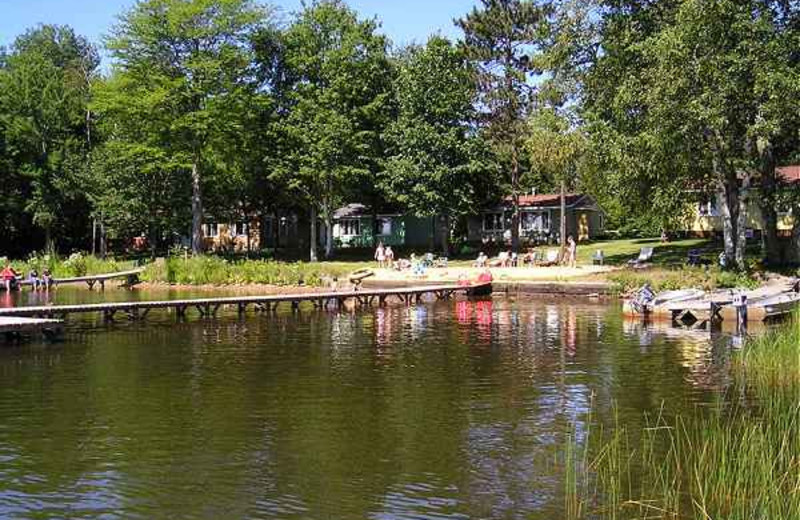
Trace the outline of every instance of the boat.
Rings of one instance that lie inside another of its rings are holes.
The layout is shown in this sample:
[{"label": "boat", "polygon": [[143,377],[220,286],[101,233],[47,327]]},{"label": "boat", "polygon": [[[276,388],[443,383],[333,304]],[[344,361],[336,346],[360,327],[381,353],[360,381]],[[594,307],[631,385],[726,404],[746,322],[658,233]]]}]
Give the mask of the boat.
[{"label": "boat", "polygon": [[658,294],[649,302],[643,303],[636,297],[628,298],[623,301],[623,313],[627,316],[641,316],[651,314],[656,310],[670,304],[702,298],[705,294],[704,291],[697,289],[686,289],[684,290],[677,290],[665,291]]},{"label": "boat", "polygon": [[748,303],[748,313],[752,313],[763,319],[773,318],[790,314],[800,307],[800,293],[794,292],[786,292],[749,302]]}]

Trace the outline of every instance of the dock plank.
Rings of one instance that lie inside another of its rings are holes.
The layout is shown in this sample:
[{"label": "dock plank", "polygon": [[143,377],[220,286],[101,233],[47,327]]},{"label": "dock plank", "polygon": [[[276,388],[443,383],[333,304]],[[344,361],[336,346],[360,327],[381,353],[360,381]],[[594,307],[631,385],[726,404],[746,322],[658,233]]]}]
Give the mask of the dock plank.
[{"label": "dock plank", "polygon": [[471,289],[492,284],[481,284],[469,286],[462,286],[454,284],[430,285],[392,289],[374,289],[370,290],[315,292],[277,295],[218,297],[187,299],[117,302],[82,304],[15,307],[0,309],[0,316],[63,316],[68,314],[98,312],[104,313],[129,312],[158,308],[172,308],[179,309],[194,308],[203,309],[230,305],[234,306],[255,304],[269,307],[285,302],[292,303],[330,301],[339,302],[352,299],[357,302],[371,301],[377,298],[382,301],[391,296],[396,296],[408,303],[426,294],[445,296],[457,293],[465,293]]},{"label": "dock plank", "polygon": [[51,330],[60,328],[63,324],[63,320],[35,318],[22,317],[0,317],[0,333],[13,332],[25,332]]}]

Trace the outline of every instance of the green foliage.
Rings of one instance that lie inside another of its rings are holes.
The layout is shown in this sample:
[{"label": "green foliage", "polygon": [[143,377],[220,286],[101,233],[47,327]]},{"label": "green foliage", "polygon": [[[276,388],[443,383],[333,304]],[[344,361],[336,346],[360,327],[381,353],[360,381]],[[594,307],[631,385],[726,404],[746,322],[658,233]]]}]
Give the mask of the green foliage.
[{"label": "green foliage", "polygon": [[4,177],[4,200],[0,210],[15,212],[8,216],[11,231],[21,230],[26,224],[21,215],[26,215],[30,223],[44,231],[48,248],[53,250],[56,232],[64,236],[72,223],[65,218],[73,205],[82,205],[84,200],[82,187],[79,181],[83,163],[89,147],[90,124],[87,112],[90,85],[99,62],[96,50],[83,38],[76,35],[70,27],[42,25],[16,38],[0,72],[0,152],[5,155],[0,161],[0,172],[4,166],[9,170],[8,178]]},{"label": "green foliage", "polygon": [[471,132],[470,125],[474,117],[474,104],[477,94],[474,70],[461,51],[444,38],[436,36],[430,39],[425,46],[413,46],[405,50],[397,64],[398,69],[395,87],[398,115],[388,128],[388,152],[381,184],[389,199],[395,201],[412,214],[422,217],[440,215],[459,216],[472,212],[481,195],[480,177],[492,176],[479,163],[479,138]]},{"label": "green foliage", "polygon": [[652,273],[633,270],[625,270],[608,274],[608,280],[615,285],[616,291],[620,293],[628,293],[641,287],[647,283],[657,292],[661,291],[694,288],[709,290],[728,288],[738,288],[753,289],[760,284],[759,280],[743,272],[724,271],[716,267],[711,268],[695,267],[683,267],[674,269],[658,270]]},{"label": "green foliage", "polygon": [[197,256],[186,258],[179,256],[171,256],[164,261],[149,264],[143,274],[143,279],[152,282],[195,285],[211,284],[216,285],[251,284],[264,284],[282,286],[324,286],[334,278],[344,278],[346,274],[362,266],[345,263],[288,263],[269,260],[251,260],[229,261],[222,258],[210,256]]},{"label": "green foliage", "polygon": [[[377,173],[381,147],[381,135],[389,116],[392,74],[386,51],[388,43],[385,37],[377,33],[378,24],[373,20],[359,20],[355,12],[338,0],[315,2],[305,8],[283,36],[284,54],[283,70],[284,78],[278,92],[287,115],[282,122],[282,131],[286,140],[284,161],[277,174],[288,188],[297,194],[303,205],[320,212],[329,228],[333,211],[343,204],[348,194],[356,193],[361,185],[375,182],[370,176]],[[327,241],[329,254],[332,246],[330,230]]]},{"label": "green foliage", "polygon": [[61,258],[57,254],[32,252],[26,260],[11,262],[15,269],[24,276],[33,268],[40,274],[47,268],[54,278],[63,278],[110,273],[133,268],[133,263],[128,261],[120,261],[114,258],[102,259],[77,251],[66,258]]},{"label": "green foliage", "polygon": [[[95,107],[108,122],[106,132],[130,147],[161,155],[169,163],[166,169],[169,175],[178,167],[191,182],[181,181],[179,186],[191,186],[192,248],[198,254],[202,248],[203,190],[214,190],[214,173],[226,169],[223,159],[231,157],[223,151],[238,135],[250,100],[256,96],[258,85],[255,81],[251,37],[264,23],[269,12],[251,0],[148,0],[139,2],[122,16],[106,45],[115,61],[110,79],[97,85]],[[99,175],[113,176],[115,170],[104,170]],[[130,212],[130,208],[120,208],[117,212]],[[105,203],[122,202],[111,198]]]}]

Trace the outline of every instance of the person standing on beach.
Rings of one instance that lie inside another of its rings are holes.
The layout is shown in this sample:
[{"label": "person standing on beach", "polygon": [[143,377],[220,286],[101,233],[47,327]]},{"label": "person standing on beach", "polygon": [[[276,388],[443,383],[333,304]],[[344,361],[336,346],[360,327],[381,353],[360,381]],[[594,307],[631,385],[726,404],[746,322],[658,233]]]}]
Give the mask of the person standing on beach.
[{"label": "person standing on beach", "polygon": [[378,268],[383,268],[385,263],[386,258],[385,254],[385,250],[382,242],[379,242],[375,252],[374,257],[378,264]]},{"label": "person standing on beach", "polygon": [[567,248],[568,266],[572,268],[576,268],[577,252],[577,244],[573,237],[574,236],[569,235],[567,242]]},{"label": "person standing on beach", "polygon": [[386,246],[384,253],[387,268],[392,268],[394,264],[394,253],[391,247],[392,246]]}]

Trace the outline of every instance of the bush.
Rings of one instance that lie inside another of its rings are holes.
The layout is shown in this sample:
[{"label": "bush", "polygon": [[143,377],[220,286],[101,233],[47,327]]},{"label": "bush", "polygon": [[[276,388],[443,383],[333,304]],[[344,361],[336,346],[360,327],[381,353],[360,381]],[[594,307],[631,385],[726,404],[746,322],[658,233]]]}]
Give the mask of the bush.
[{"label": "bush", "polygon": [[640,272],[632,270],[625,270],[611,274],[607,277],[615,286],[616,291],[623,293],[637,289],[648,282],[655,292],[693,288],[705,290],[712,290],[724,288],[742,288],[751,289],[758,286],[759,281],[749,274],[730,271],[724,271],[717,267],[682,267],[677,269],[667,270],[656,270],[648,272]]},{"label": "bush", "polygon": [[213,256],[198,256],[186,258],[179,256],[171,256],[163,262],[157,262],[147,266],[143,278],[148,281],[175,284],[195,285],[262,284],[285,286],[324,286],[329,279],[344,276],[355,268],[351,265],[330,263],[288,263],[271,260],[228,260]]}]

